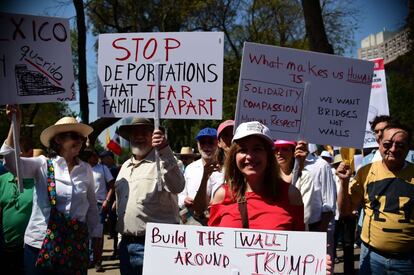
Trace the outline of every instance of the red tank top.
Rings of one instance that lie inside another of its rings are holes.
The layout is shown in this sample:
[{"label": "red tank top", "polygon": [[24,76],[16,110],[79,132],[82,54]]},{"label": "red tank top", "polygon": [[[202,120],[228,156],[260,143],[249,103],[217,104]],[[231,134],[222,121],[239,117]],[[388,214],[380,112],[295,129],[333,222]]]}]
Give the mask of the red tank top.
[{"label": "red tank top", "polygon": [[[303,205],[297,206],[289,204],[288,192],[290,183],[281,182],[281,195],[279,201],[271,201],[253,192],[246,192],[247,209],[250,229],[281,230],[302,231],[305,229],[304,220],[304,210]],[[228,184],[222,186],[225,188],[225,198],[222,203],[210,205],[210,216],[208,225],[211,226],[242,228],[242,222],[237,203],[232,196],[232,193],[229,189]]]}]

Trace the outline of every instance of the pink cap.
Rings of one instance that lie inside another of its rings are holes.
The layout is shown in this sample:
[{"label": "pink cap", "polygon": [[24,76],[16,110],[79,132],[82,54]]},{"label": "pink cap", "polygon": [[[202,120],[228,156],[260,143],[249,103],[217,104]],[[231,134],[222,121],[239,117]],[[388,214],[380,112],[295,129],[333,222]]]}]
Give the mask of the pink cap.
[{"label": "pink cap", "polygon": [[223,122],[222,122],[217,129],[217,137],[218,139],[222,131],[226,128],[232,126],[230,127],[234,127],[234,120],[227,120]]},{"label": "pink cap", "polygon": [[275,142],[274,140],[274,145],[275,147],[282,146],[291,145],[295,147],[298,144],[294,141],[282,140],[276,140]]}]

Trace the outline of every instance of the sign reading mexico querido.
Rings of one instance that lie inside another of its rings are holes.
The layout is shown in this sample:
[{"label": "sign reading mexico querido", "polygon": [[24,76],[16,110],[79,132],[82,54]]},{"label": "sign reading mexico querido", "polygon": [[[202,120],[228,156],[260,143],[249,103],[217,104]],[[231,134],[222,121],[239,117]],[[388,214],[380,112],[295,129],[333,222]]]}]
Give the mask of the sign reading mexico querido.
[{"label": "sign reading mexico querido", "polygon": [[[223,58],[223,33],[217,32],[180,32],[178,33],[131,33],[103,34],[99,35],[98,68],[98,115],[102,117],[126,117],[130,116],[147,117],[153,117],[156,110],[155,94],[159,93],[160,107],[160,118],[179,119],[222,119]],[[156,91],[158,77],[160,81],[160,88]]]},{"label": "sign reading mexico querido", "polygon": [[37,103],[52,102],[75,99],[73,66],[72,59],[69,20],[64,18],[46,17],[16,14],[0,13],[0,104],[15,103],[23,104],[28,103]]}]

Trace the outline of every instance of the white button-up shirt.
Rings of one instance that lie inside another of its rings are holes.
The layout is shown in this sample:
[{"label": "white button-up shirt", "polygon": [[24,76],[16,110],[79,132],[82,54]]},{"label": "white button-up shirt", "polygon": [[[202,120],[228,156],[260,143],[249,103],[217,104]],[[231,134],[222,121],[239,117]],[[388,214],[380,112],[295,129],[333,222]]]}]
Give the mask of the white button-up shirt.
[{"label": "white button-up shirt", "polygon": [[[99,237],[99,231],[96,230],[99,220],[95,195],[95,185],[91,168],[89,164],[79,160],[79,164],[74,167],[70,173],[66,162],[64,158],[57,156],[52,161],[54,168],[57,198],[57,210],[83,222],[87,222],[89,233],[91,237]],[[21,157],[20,159],[22,178],[35,178],[35,186],[33,194],[33,205],[32,212],[25,234],[24,240],[26,244],[40,249],[45,236],[50,214],[50,203],[47,188],[47,158],[43,156],[28,158]],[[16,170],[14,154],[14,149],[4,143],[0,150],[0,154],[4,155],[5,165],[9,171],[16,175]]]}]

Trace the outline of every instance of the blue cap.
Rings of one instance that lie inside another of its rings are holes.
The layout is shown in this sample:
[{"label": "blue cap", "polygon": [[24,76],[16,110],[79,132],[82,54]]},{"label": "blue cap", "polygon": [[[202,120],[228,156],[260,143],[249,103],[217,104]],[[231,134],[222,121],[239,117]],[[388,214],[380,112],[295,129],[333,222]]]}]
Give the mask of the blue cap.
[{"label": "blue cap", "polygon": [[217,139],[217,133],[216,129],[212,128],[205,128],[201,130],[200,131],[197,135],[196,138],[197,141],[204,137],[210,137],[216,139]]}]

